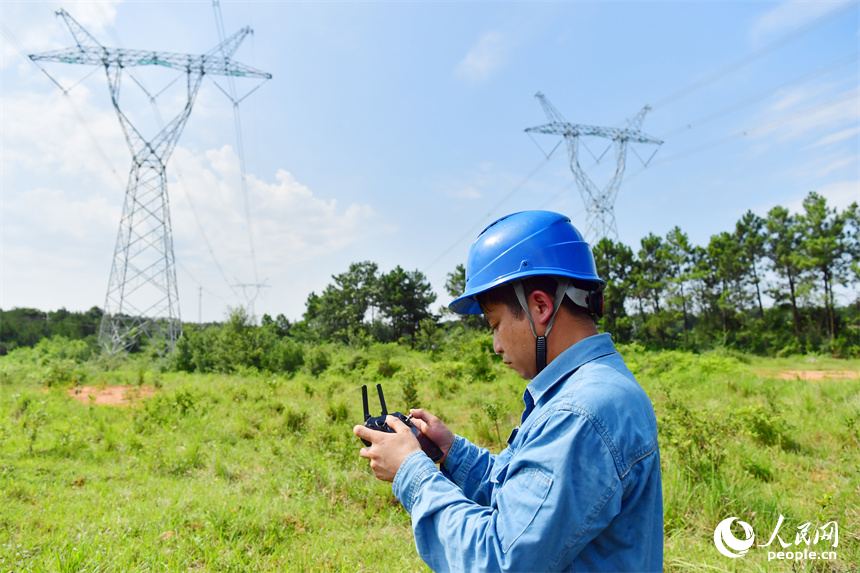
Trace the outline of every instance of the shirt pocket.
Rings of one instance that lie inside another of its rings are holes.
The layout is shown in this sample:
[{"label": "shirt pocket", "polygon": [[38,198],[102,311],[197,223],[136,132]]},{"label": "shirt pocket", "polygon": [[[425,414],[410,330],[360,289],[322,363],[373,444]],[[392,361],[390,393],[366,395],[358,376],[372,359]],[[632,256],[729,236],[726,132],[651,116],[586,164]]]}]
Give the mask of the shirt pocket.
[{"label": "shirt pocket", "polygon": [[[504,483],[500,490],[496,499],[498,512],[496,523],[496,530],[502,551],[506,553],[534,521],[540,509],[547,498],[552,482],[552,478],[536,468],[522,468],[509,477]],[[500,478],[504,480],[508,467],[499,472]]]}]

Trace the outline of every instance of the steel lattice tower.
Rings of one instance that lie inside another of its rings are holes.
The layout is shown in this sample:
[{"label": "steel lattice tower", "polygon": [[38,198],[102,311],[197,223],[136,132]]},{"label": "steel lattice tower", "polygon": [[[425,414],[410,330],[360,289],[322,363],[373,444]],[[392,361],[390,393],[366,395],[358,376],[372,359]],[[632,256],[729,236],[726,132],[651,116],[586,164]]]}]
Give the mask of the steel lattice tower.
[{"label": "steel lattice tower", "polygon": [[[614,205],[625,168],[627,147],[629,142],[662,145],[662,141],[642,133],[639,129],[650,107],[645,105],[625,129],[575,124],[568,123],[542,93],[538,92],[535,97],[539,100],[550,123],[525,129],[526,133],[537,133],[562,135],[567,145],[570,165],[586,208],[587,218],[586,237],[593,243],[604,237],[618,238],[614,212]],[[596,136],[611,139],[615,150],[616,168],[613,176],[603,189],[599,190],[581,166],[579,159],[579,138],[585,136]]]},{"label": "steel lattice tower", "polygon": [[[29,56],[32,60],[101,66],[105,69],[112,102],[132,155],[132,162],[115,249],[99,337],[100,344],[112,351],[129,349],[145,336],[161,353],[171,348],[182,332],[166,177],[166,164],[188,119],[205,74],[270,79],[272,75],[230,60],[242,41],[252,30],[245,27],[205,54],[197,55],[103,47],[62,8],[56,14],[64,19],[74,38],[76,46]],[[120,88],[123,69],[138,66],[162,66],[186,74],[186,102],[184,108],[150,140],[145,139],[120,108]]]}]

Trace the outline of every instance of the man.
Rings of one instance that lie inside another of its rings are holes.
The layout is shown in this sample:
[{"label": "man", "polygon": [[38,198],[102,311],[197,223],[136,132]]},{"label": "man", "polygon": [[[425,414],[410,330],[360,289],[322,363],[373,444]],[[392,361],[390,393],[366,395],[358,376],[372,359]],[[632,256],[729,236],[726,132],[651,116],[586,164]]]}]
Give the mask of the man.
[{"label": "man", "polygon": [[661,571],[663,542],[661,479],[656,420],[652,405],[614,347],[609,334],[598,334],[592,315],[602,315],[604,281],[598,277],[590,248],[566,216],[544,211],[528,211],[502,218],[485,229],[472,244],[467,264],[465,293],[449,305],[456,313],[485,315],[494,334],[494,351],[526,381],[521,425],[511,433],[507,447],[497,456],[452,433],[438,418],[423,410],[411,410],[416,427],[438,444],[443,453],[440,471],[421,450],[410,429],[393,416],[386,420],[396,433],[381,433],[357,425],[354,434],[373,443],[360,451],[378,478],[393,482],[393,492],[411,516],[419,556],[435,571]]}]

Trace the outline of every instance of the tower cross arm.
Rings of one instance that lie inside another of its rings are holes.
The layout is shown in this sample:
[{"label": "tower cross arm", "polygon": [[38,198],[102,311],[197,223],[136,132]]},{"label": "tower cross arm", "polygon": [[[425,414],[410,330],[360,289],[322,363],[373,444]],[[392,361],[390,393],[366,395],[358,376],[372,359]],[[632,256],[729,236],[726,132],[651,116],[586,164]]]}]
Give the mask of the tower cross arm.
[{"label": "tower cross arm", "polygon": [[71,48],[30,55],[33,61],[48,61],[89,65],[115,66],[123,68],[152,65],[165,67],[182,71],[204,74],[271,79],[272,75],[252,67],[221,56],[207,55],[196,55],[156,51],[94,47],[92,48]]},{"label": "tower cross arm", "polygon": [[34,61],[43,61],[91,65],[105,65],[109,56],[109,51],[101,47],[89,47],[87,48],[71,48],[54,50],[37,54],[31,54],[27,57]]},{"label": "tower cross arm", "polygon": [[623,129],[607,127],[603,127],[580,124],[575,124],[555,122],[550,123],[524,129],[528,133],[537,133],[559,135],[574,137],[581,136],[594,136],[623,141],[630,141],[638,143],[643,143],[662,144],[663,141],[652,137],[638,130]]},{"label": "tower cross arm", "polygon": [[119,68],[152,65],[157,65],[191,73],[271,79],[272,75],[230,59],[245,37],[253,32],[250,27],[244,27],[205,54],[196,55],[168,52],[104,47],[64,10],[60,9],[57,13],[65,22],[75,39],[76,47],[29,55],[32,61],[48,61],[89,65],[115,66]]},{"label": "tower cross arm", "polygon": [[572,124],[565,122],[553,121],[553,122],[534,127],[526,128],[525,132],[536,133],[551,134],[567,136],[595,136],[613,138],[619,130],[614,128],[602,127],[580,124]]}]

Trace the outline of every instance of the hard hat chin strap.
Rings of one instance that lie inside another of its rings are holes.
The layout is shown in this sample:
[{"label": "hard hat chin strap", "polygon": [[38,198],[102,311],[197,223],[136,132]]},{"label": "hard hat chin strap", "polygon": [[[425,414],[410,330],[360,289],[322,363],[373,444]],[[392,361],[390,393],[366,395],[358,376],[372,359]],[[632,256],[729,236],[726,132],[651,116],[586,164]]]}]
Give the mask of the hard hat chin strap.
[{"label": "hard hat chin strap", "polygon": [[[521,306],[525,312],[532,332],[536,340],[536,361],[537,375],[547,366],[547,343],[546,338],[551,331],[556,314],[560,308],[564,296],[566,292],[569,294],[569,279],[564,277],[559,277],[555,295],[553,302],[554,309],[546,328],[545,334],[539,337],[536,333],[534,323],[529,310],[522,281],[517,281],[512,285],[517,298]],[[572,290],[576,288],[571,286]],[[577,301],[571,297],[575,302]]]}]

